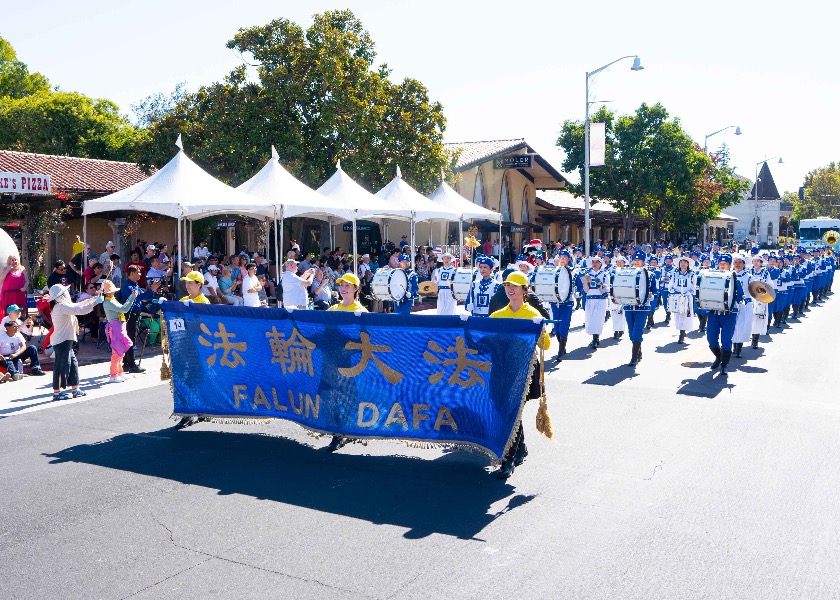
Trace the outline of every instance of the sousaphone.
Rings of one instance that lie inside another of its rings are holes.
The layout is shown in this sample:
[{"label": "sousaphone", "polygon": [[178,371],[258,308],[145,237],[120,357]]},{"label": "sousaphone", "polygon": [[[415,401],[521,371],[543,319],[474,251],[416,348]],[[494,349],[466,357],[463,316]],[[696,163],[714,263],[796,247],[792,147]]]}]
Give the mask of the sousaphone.
[{"label": "sousaphone", "polygon": [[766,283],[762,281],[754,281],[749,284],[748,289],[750,296],[757,301],[767,304],[772,303],[776,297],[776,293],[774,289]]}]

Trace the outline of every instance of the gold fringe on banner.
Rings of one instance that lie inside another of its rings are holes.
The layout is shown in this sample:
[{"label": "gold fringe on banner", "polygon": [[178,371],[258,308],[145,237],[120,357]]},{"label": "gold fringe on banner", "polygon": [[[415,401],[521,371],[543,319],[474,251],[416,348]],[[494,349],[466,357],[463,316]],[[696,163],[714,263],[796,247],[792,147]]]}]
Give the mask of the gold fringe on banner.
[{"label": "gold fringe on banner", "polygon": [[160,377],[161,381],[167,381],[172,379],[171,363],[170,348],[166,323],[166,319],[161,314],[161,342],[162,360],[160,372]]},{"label": "gold fringe on banner", "polygon": [[547,400],[545,388],[544,373],[544,350],[540,341],[540,369],[540,386],[541,390],[540,403],[536,418],[536,429],[549,439],[553,439],[553,427],[547,404]]}]

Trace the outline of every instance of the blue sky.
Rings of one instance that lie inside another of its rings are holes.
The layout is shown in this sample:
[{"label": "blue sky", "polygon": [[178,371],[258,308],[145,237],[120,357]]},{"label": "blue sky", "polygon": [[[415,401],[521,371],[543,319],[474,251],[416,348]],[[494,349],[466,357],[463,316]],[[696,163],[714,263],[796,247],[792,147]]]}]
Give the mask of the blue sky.
[{"label": "blue sky", "polygon": [[3,8],[0,34],[13,44],[20,58],[63,89],[111,99],[127,114],[131,105],[151,93],[171,91],[182,80],[190,90],[221,78],[242,59],[224,46],[238,28],[262,24],[282,16],[307,27],[314,13],[348,7],[362,20],[377,45],[378,62],[387,62],[395,79],[411,76],[428,85],[432,99],[442,102],[448,122],[446,141],[461,141],[523,137],[559,168],[563,156],[553,145],[563,120],[584,118],[585,74],[623,55],[638,54],[646,70],[631,73],[629,59],[596,76],[592,95],[620,113],[630,113],[641,103],[662,102],[702,146],[704,135],[728,125],[740,125],[744,135],[735,137],[732,129],[709,140],[710,149],[728,142],[737,172],[753,180],[757,161],[781,155],[785,164],[770,164],[780,191],[796,191],[807,171],[839,159],[840,121],[835,113],[840,100],[840,80],[836,75],[836,25],[840,10],[829,3],[806,0],[795,3],[711,3],[637,2],[565,3],[537,0],[514,2],[441,0],[328,2],[316,1],[162,2],[49,1],[17,2]]}]

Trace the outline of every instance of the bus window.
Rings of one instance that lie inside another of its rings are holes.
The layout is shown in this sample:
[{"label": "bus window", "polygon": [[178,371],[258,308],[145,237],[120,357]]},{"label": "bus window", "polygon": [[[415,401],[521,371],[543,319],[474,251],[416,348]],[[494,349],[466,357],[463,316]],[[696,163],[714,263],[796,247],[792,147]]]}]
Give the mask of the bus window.
[{"label": "bus window", "polygon": [[810,240],[817,239],[821,236],[822,232],[821,232],[820,228],[814,227],[801,227],[799,234],[801,239],[806,239]]}]

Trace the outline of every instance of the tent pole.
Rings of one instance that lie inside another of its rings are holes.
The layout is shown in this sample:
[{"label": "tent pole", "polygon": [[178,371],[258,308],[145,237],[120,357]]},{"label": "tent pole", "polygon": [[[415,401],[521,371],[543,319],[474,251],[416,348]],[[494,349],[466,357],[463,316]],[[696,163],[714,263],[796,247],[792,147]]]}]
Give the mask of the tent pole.
[{"label": "tent pole", "polygon": [[265,241],[265,256],[268,263],[270,266],[270,255],[271,257],[270,248],[270,221],[268,217],[265,217],[264,222],[266,230]]},{"label": "tent pole", "polygon": [[[285,207],[281,206],[280,211],[279,227],[280,227],[279,247],[278,252],[279,252],[278,256],[283,256],[282,260],[285,262],[284,237],[284,208]],[[279,284],[279,278],[278,281]]]},{"label": "tent pole", "polygon": [[500,218],[499,223],[499,239],[498,237],[499,251],[498,258],[500,267],[498,268],[502,269],[502,223]]},{"label": "tent pole", "polygon": [[192,219],[188,219],[188,228],[189,226],[188,235],[187,246],[192,245],[193,241],[193,224]]},{"label": "tent pole", "polygon": [[463,216],[462,214],[459,220],[459,229],[458,246],[459,262],[459,266],[463,266],[463,243],[464,245],[463,236]]},{"label": "tent pole", "polygon": [[[181,273],[181,266],[183,259],[184,255],[184,249],[182,239],[182,216],[179,211],[177,219],[178,239],[178,245],[181,256],[178,261],[177,268],[177,273],[178,281],[180,281]],[[177,282],[175,282],[175,287],[177,290]]]},{"label": "tent pole", "polygon": [[353,225],[352,242],[353,246],[352,250],[354,266],[354,273],[358,272],[357,242],[356,223],[356,210],[354,210]]},{"label": "tent pole", "polygon": [[277,212],[277,208],[275,205],[274,216],[273,218],[275,227],[274,231],[274,235],[275,253],[277,257],[275,267],[275,274],[276,282],[279,286],[280,282],[280,275],[281,249],[280,245],[278,241],[278,229]]},{"label": "tent pole", "polygon": [[331,216],[330,218],[328,218],[329,229],[330,239],[330,246],[331,250],[334,250],[335,246],[334,245],[334,234],[332,218]]},{"label": "tent pole", "polygon": [[416,213],[412,211],[411,219],[410,224],[410,248],[411,264],[412,270],[414,266],[415,248],[416,248],[415,243]]},{"label": "tent pole", "polygon": [[81,267],[82,271],[81,284],[81,289],[84,290],[85,286],[84,273],[87,267],[87,258],[88,254],[87,249],[88,242],[87,237],[87,216],[85,213],[83,216],[83,233],[82,237],[83,241],[83,259]]}]

